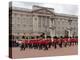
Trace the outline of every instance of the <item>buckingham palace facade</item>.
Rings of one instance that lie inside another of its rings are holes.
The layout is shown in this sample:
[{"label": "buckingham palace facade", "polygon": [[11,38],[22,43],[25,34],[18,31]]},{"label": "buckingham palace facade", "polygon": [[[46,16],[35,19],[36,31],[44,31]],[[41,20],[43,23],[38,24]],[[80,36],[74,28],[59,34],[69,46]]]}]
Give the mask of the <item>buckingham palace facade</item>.
[{"label": "buckingham palace facade", "polygon": [[10,7],[9,10],[9,19],[10,24],[9,26],[11,31],[12,29],[11,35],[18,36],[18,39],[22,39],[20,38],[25,35],[26,36],[31,36],[29,35],[33,36],[32,35],[36,36],[34,35],[39,35],[43,33],[45,33],[46,36],[49,35],[52,37],[56,36],[58,37],[62,36],[64,37],[66,35],[70,36],[68,37],[78,36],[78,16],[74,15],[65,14],[57,13],[54,12],[55,9],[51,8],[43,7],[35,5],[33,5],[32,9],[21,8],[17,7]]}]

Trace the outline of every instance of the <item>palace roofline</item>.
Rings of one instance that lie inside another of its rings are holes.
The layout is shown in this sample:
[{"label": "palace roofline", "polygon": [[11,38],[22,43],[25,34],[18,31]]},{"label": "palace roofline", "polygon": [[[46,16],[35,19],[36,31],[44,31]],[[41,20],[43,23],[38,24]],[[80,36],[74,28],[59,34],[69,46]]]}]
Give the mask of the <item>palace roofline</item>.
[{"label": "palace roofline", "polygon": [[[36,9],[31,8],[33,9],[24,8],[18,7],[12,7],[14,6],[8,8],[16,11],[29,12],[31,12],[35,10]],[[79,17],[76,15],[74,15],[62,13],[56,13],[54,11],[50,11],[56,14],[54,15],[59,16],[73,17]],[[39,7],[39,9],[45,8],[46,9],[51,9],[55,10],[52,8],[43,7],[35,5],[32,7]]]}]

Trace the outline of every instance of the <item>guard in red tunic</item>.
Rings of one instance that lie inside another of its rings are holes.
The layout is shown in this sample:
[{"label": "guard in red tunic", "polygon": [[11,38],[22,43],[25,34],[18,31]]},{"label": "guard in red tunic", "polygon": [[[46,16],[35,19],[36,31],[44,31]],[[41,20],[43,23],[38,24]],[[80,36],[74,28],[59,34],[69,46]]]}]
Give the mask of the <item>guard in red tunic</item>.
[{"label": "guard in red tunic", "polygon": [[73,38],[74,40],[74,44],[77,45],[78,43],[78,38]]},{"label": "guard in red tunic", "polygon": [[25,50],[25,41],[22,41],[21,44],[20,48],[21,46],[21,50]]},{"label": "guard in red tunic", "polygon": [[78,45],[78,38],[75,38],[75,45]]},{"label": "guard in red tunic", "polygon": [[28,44],[29,44],[29,48],[33,48],[33,40],[30,40]]},{"label": "guard in red tunic", "polygon": [[57,43],[58,43],[57,39],[59,38],[55,37],[54,38],[53,44],[55,49],[57,48]]},{"label": "guard in red tunic", "polygon": [[59,47],[62,48],[62,46],[63,40],[62,42],[63,38],[61,36],[58,40]]},{"label": "guard in red tunic", "polygon": [[52,42],[50,37],[47,41],[48,43],[48,47],[51,48]]},{"label": "guard in red tunic", "polygon": [[63,41],[64,39],[64,47],[67,47],[67,44],[68,38],[64,38]]},{"label": "guard in red tunic", "polygon": [[44,50],[48,50],[47,44],[48,46],[48,41],[46,40],[44,40],[43,43]]},{"label": "guard in red tunic", "polygon": [[72,37],[68,38],[69,46],[73,45],[72,44],[72,38],[70,38]]},{"label": "guard in red tunic", "polygon": [[41,38],[38,42],[39,50],[43,49],[42,48],[42,40]]},{"label": "guard in red tunic", "polygon": [[73,38],[71,38],[71,45],[75,45],[74,44],[75,39]]}]

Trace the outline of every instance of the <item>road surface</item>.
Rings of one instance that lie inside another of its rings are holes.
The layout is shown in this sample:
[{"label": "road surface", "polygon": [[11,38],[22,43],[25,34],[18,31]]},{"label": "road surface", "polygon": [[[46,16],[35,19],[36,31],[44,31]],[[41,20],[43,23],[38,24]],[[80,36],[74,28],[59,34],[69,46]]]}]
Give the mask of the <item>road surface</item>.
[{"label": "road surface", "polygon": [[78,46],[76,44],[75,46],[67,47],[59,48],[59,47],[56,49],[54,49],[54,47],[49,48],[48,50],[44,50],[32,49],[26,48],[25,51],[21,51],[19,47],[16,47],[12,48],[12,57],[15,58],[26,58],[37,57],[41,57],[54,56],[59,56],[70,55],[74,55],[78,54]]}]

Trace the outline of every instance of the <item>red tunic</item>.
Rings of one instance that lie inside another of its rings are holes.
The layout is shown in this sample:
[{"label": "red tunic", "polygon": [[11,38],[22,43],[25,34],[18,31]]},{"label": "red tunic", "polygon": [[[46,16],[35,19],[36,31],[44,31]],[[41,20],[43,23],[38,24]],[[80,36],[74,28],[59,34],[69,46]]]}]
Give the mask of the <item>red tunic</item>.
[{"label": "red tunic", "polygon": [[64,42],[68,42],[68,38],[64,38],[63,41]]},{"label": "red tunic", "polygon": [[53,41],[54,43],[58,42],[57,39],[53,39]]}]

